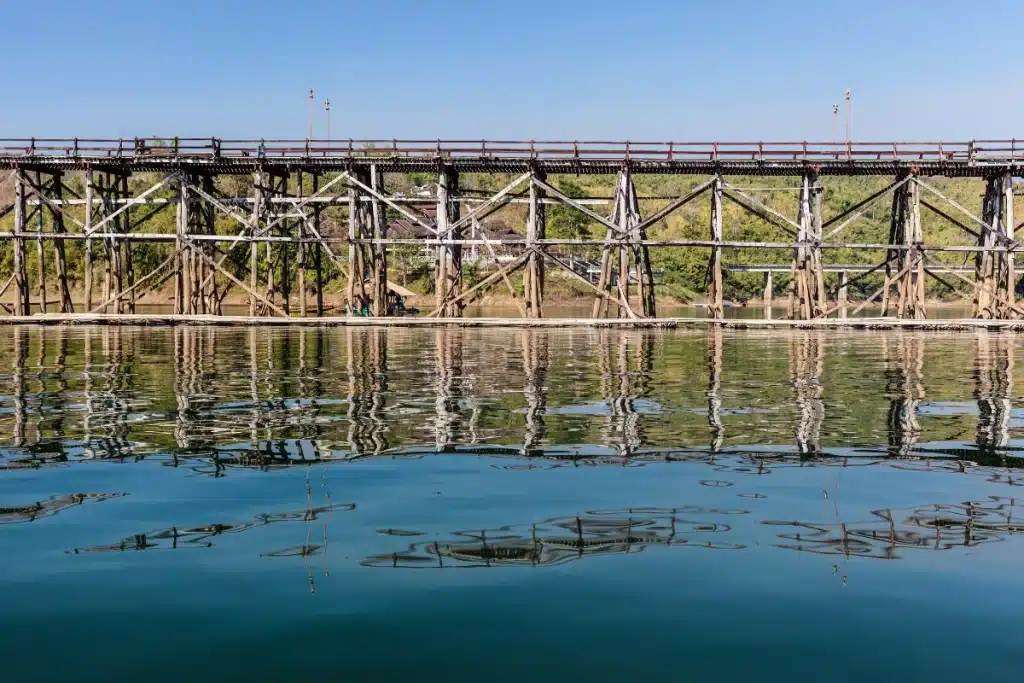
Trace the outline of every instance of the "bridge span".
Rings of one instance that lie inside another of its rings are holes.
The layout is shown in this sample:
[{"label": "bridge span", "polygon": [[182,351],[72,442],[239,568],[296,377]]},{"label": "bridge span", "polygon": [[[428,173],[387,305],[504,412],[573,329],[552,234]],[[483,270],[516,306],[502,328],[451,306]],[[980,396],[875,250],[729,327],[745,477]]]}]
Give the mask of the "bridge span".
[{"label": "bridge span", "polygon": [[[1016,298],[1015,177],[1021,176],[1024,148],[1017,140],[950,142],[664,142],[428,140],[305,140],[150,137],[111,139],[0,139],[0,245],[13,253],[0,295],[12,289],[14,302],[0,304],[19,321],[35,313],[133,315],[140,296],[173,280],[174,315],[218,315],[230,289],[245,292],[251,317],[392,316],[406,290],[388,278],[397,253],[428,253],[433,262],[433,302],[427,317],[459,319],[466,305],[492,287],[504,286],[522,318],[543,318],[546,272],[557,272],[593,294],[592,318],[655,319],[657,303],[652,250],[695,249],[705,256],[709,318],[723,317],[723,278],[752,268],[726,260],[744,253],[785,254],[786,263],[765,266],[768,279],[781,266],[788,280],[790,318],[803,321],[836,317],[853,282],[879,284],[859,305],[880,304],[882,317],[926,319],[925,281],[929,278],[971,302],[977,319],[1013,319],[1024,316]],[[823,198],[831,179],[841,176],[879,176],[878,189],[826,217]],[[549,237],[546,216],[553,205],[578,213],[604,236],[600,238]],[[562,190],[559,176],[613,175],[615,192],[608,198],[581,197]],[[727,204],[764,223],[770,240],[754,241],[724,223]],[[876,239],[841,241],[858,220],[886,211],[890,230]],[[642,194],[634,179],[653,174],[681,176],[678,196]],[[667,218],[683,210],[688,227],[700,215],[697,237],[661,240],[655,234]],[[966,205],[944,190],[946,177],[978,182],[979,207]],[[957,229],[963,243],[930,240],[924,227],[940,223]],[[572,266],[576,254],[600,263],[596,282]],[[468,250],[491,267],[469,273],[463,255]],[[152,228],[154,216],[174,211],[173,230]],[[139,249],[147,249],[148,272],[136,272]],[[83,261],[81,268],[69,265],[68,244]],[[332,278],[345,290],[329,302]],[[506,230],[498,235],[493,218],[501,217]],[[790,201],[774,202],[770,196],[788,193]],[[51,260],[56,281],[46,281]]]}]

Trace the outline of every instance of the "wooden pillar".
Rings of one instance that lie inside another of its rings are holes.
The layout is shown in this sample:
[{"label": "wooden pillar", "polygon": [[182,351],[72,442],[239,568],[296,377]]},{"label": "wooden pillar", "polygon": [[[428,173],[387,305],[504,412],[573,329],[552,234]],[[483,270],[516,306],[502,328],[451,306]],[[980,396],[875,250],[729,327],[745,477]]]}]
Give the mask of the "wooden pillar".
[{"label": "wooden pillar", "polygon": [[183,249],[185,245],[183,238],[186,232],[188,221],[188,195],[187,182],[184,175],[179,174],[178,179],[176,226],[176,233],[175,248],[178,252],[174,262],[175,273],[174,308],[174,314],[184,314],[188,295],[186,288],[185,270],[187,262],[187,254]]},{"label": "wooden pillar", "polygon": [[824,280],[820,246],[822,235],[822,191],[819,178],[816,173],[805,173],[802,178],[799,200],[798,223],[798,245],[794,250],[794,261],[793,266],[794,280],[792,284],[793,306],[790,314],[795,319],[811,319],[823,314],[826,310]]},{"label": "wooden pillar", "polygon": [[[62,313],[74,313],[74,307],[72,302],[68,280],[68,273],[65,246],[65,241],[61,239],[54,239],[54,246],[60,301]],[[66,229],[62,213],[51,208],[52,231],[57,234],[66,234]],[[53,176],[54,182],[52,192],[53,197],[62,207],[63,195],[63,181],[61,172],[55,172]]]},{"label": "wooden pillar", "polygon": [[27,267],[27,258],[25,246],[26,220],[25,180],[22,170],[17,170],[15,176],[15,231],[18,236],[14,244],[14,264],[16,291],[15,314],[20,316],[31,315],[31,305]]},{"label": "wooden pillar", "polygon": [[[974,301],[974,314],[976,318],[990,319],[998,315],[996,303],[996,255],[991,250],[976,252],[976,285]],[[989,228],[981,232],[978,242],[979,246],[989,250],[995,246],[997,237],[1002,231],[1004,190],[1001,176],[993,176],[986,179],[986,189],[983,204],[983,220]]]},{"label": "wooden pillar", "polygon": [[[250,270],[249,287],[251,291],[249,298],[249,317],[255,317],[257,313],[257,300],[255,295],[258,290],[258,242],[250,240]],[[258,232],[263,212],[264,174],[261,168],[254,173],[254,195],[253,210],[251,218],[254,233]]]},{"label": "wooden pillar", "polygon": [[902,296],[905,306],[901,303],[900,317],[907,315],[915,319],[926,319],[924,255],[923,250],[923,233],[921,219],[920,196],[920,186],[913,180],[906,186],[906,208],[904,212],[905,227],[904,232],[904,242],[911,248],[905,253],[907,270]]},{"label": "wooden pillar", "polygon": [[[373,306],[372,311],[373,316],[388,316],[390,312],[388,304],[388,285],[387,248],[385,244],[374,243],[372,247],[371,297]],[[374,195],[371,201],[372,234],[375,240],[386,239],[388,228],[386,206]],[[374,163],[370,172],[372,189],[377,193],[385,194],[383,171]]]},{"label": "wooden pillar", "polygon": [[[217,274],[212,267],[204,268],[204,283],[208,276],[210,280],[206,295],[207,300],[205,312],[217,315],[221,315],[221,301],[217,283]],[[212,202],[203,201],[203,210],[206,234],[213,236],[216,232],[216,219],[215,208]],[[206,193],[213,197],[214,189],[214,178],[207,174],[203,179],[203,185]],[[212,258],[215,254],[212,242],[203,246],[207,254]]]},{"label": "wooden pillar", "polygon": [[[722,248],[714,245],[711,249],[709,265],[708,292],[708,318],[719,319],[724,317],[722,259]],[[723,192],[723,186],[721,177],[716,177],[711,189],[711,222],[710,227],[711,239],[716,242],[721,242],[723,238],[723,208],[722,204]]]},{"label": "wooden pillar", "polygon": [[[524,295],[527,314],[530,318],[543,318],[544,260],[542,255],[535,251],[530,254],[523,272]],[[543,239],[546,232],[544,205],[542,201],[544,191],[531,179],[529,190],[529,209],[526,240],[527,248],[536,249],[538,239]],[[546,175],[541,171],[534,170],[534,177],[542,181],[546,180]]]},{"label": "wooden pillar", "polygon": [[[126,236],[123,242],[123,256],[124,280],[122,284],[129,290],[125,298],[124,306],[130,314],[136,313],[136,293],[134,289],[135,282],[134,257],[132,243],[128,236],[132,230],[131,219],[131,209],[127,209],[120,215],[121,233]],[[119,179],[120,185],[120,197],[126,201],[130,199],[128,175],[121,175]]]},{"label": "wooden pillar", "polygon": [[41,173],[36,171],[36,185],[39,194],[36,213],[36,231],[37,235],[36,246],[38,271],[37,276],[37,290],[40,309],[42,313],[46,313],[48,308],[47,296],[46,265],[43,237],[44,225],[44,204],[42,199],[45,189]]},{"label": "wooden pillar", "polygon": [[[84,248],[84,290],[85,312],[92,312],[93,251],[91,238],[86,238]],[[85,180],[85,210],[84,231],[88,234],[92,227],[94,211],[93,203],[94,191],[94,182],[92,167],[86,169]]]},{"label": "wooden pillar", "polygon": [[[441,308],[440,317],[462,317],[463,302],[448,303],[462,294],[462,245],[439,245],[435,276],[436,305]],[[458,220],[460,212],[459,202],[455,199],[458,191],[458,173],[453,169],[446,167],[439,172],[437,204],[437,227],[439,234],[445,234],[447,239],[461,239],[463,232],[461,228],[448,234],[449,227]]]},{"label": "wooden pillar", "polygon": [[[1003,255],[1004,261],[1004,275],[1005,279],[1003,284],[1006,306],[1005,310],[1007,317],[1015,316],[1016,298],[1016,290],[1017,280],[1015,262],[1015,252],[1008,251]],[[1008,244],[1012,244],[1014,240],[1015,223],[1014,206],[1014,175],[1011,171],[1004,176],[1004,228],[1003,232]]]},{"label": "wooden pillar", "polygon": [[763,304],[767,312],[771,310],[773,303],[773,272],[769,269],[764,272],[763,300]]},{"label": "wooden pillar", "polygon": [[[298,220],[296,232],[299,240],[297,248],[297,279],[299,314],[302,318],[307,317],[307,293],[306,272],[308,247],[304,241],[308,235],[306,210],[304,208],[300,210],[301,215]],[[296,197],[301,204],[303,196],[303,172],[297,170]]]},{"label": "wooden pillar", "polygon": [[[279,247],[280,271],[279,278],[282,301],[282,307],[286,314],[290,314],[290,296],[291,292],[290,263],[290,246],[289,242],[282,242]],[[279,192],[282,197],[288,197],[289,175],[283,175],[280,180]],[[287,228],[293,222],[286,218],[281,224],[287,227],[281,231],[284,236],[290,236],[291,230]],[[285,213],[289,213],[293,210],[288,203],[279,205]]]},{"label": "wooden pillar", "polygon": [[[322,317],[324,313],[323,284],[322,263],[322,244],[319,240],[313,244],[313,261],[315,277],[316,299],[316,313],[317,317]],[[313,212],[314,229],[318,235],[322,235],[321,226],[321,205],[318,203],[314,205]],[[313,173],[312,178],[312,193],[316,194],[319,190],[320,173]]]},{"label": "wooden pillar", "polygon": [[[348,276],[345,300],[349,317],[361,314],[366,297],[365,276],[366,262],[364,245],[356,241],[366,237],[369,231],[370,208],[367,202],[363,201],[364,195],[359,186],[350,183],[348,193],[349,212],[348,229]],[[361,170],[352,170],[351,174],[366,186],[373,181],[366,172]]]},{"label": "wooden pillar", "polygon": [[846,271],[841,271],[838,273],[839,285],[837,295],[837,302],[839,306],[839,316],[843,318],[847,317],[848,289],[847,281],[848,279]]}]

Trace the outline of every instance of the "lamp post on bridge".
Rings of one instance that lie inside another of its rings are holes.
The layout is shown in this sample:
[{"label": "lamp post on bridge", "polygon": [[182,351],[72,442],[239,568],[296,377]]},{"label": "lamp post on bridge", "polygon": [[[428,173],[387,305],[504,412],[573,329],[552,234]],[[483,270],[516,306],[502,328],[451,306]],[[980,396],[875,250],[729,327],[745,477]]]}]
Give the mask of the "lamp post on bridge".
[{"label": "lamp post on bridge", "polygon": [[330,105],[330,101],[329,98],[325,98],[324,103],[325,108],[326,128],[326,134],[328,143],[328,147],[330,145],[331,137]]}]

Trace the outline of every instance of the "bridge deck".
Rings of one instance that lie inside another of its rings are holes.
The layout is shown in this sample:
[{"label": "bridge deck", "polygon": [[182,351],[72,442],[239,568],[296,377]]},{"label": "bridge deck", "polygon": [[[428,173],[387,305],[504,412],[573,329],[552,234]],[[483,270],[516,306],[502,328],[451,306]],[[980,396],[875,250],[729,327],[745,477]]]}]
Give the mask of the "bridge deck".
[{"label": "bridge deck", "polygon": [[912,167],[927,175],[971,177],[1016,170],[1024,161],[1024,146],[1014,140],[953,142],[669,142],[401,140],[236,140],[216,138],[26,139],[0,139],[0,168],[30,168],[64,170],[91,168],[132,171],[161,171],[183,169],[219,174],[248,173],[257,168],[336,170],[375,166],[386,171],[417,172],[448,166],[462,172],[522,172],[533,169],[551,173],[594,174],[616,173],[625,163],[636,173],[673,174],[726,173],[760,175],[798,175],[810,168],[823,175],[889,175]]}]

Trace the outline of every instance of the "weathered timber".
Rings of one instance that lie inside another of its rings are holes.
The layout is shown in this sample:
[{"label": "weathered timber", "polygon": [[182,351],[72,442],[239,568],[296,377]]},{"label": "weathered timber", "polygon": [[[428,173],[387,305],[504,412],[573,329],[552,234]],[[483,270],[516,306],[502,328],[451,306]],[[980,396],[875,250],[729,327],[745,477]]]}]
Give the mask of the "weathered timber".
[{"label": "weathered timber", "polygon": [[[389,283],[389,248],[413,245],[434,256],[434,315],[442,319],[460,319],[464,305],[501,279],[522,316],[537,320],[544,315],[546,265],[595,292],[593,315],[627,319],[655,317],[658,286],[652,255],[658,249],[693,249],[706,259],[708,312],[712,321],[724,317],[726,258],[745,250],[790,252],[790,317],[801,322],[845,313],[851,285],[885,268],[882,287],[858,308],[881,297],[883,311],[898,318],[925,319],[925,276],[954,289],[942,272],[968,283],[976,316],[985,319],[1018,318],[1024,311],[1016,302],[1014,178],[1024,158],[1012,143],[885,145],[759,143],[755,146],[684,143],[486,143],[401,143],[318,147],[317,140],[290,147],[286,141],[262,142],[250,150],[245,142],[212,140],[208,149],[195,141],[154,152],[154,141],[139,139],[121,149],[97,140],[64,152],[52,145],[29,140],[24,153],[0,144],[0,167],[9,168],[15,181],[15,202],[0,211],[0,218],[13,212],[12,230],[0,234],[13,249],[14,312],[49,314],[53,282],[62,314],[74,312],[65,244],[83,240],[85,307],[131,316],[138,297],[173,276],[176,314],[192,317],[218,313],[230,287],[248,292],[251,315],[311,316],[310,295],[315,288],[317,318],[326,315],[323,297],[330,278],[340,277],[342,305],[350,317],[388,318],[401,287]],[[825,220],[822,178],[834,175],[885,175],[896,179]],[[707,193],[710,206],[710,239],[648,239],[647,230]],[[554,203],[578,212],[603,229],[603,238],[548,238],[544,210]],[[892,196],[890,231],[885,242],[836,242],[833,238]],[[617,175],[612,197],[571,197],[548,179],[556,173]],[[978,215],[924,179],[927,175],[983,178],[986,190]],[[786,234],[783,242],[725,239],[737,234],[737,224],[722,210],[725,199]],[[680,196],[641,196],[633,179],[643,173],[702,175]],[[960,229],[974,244],[926,244],[920,205]],[[151,243],[166,263],[136,280],[134,247]],[[436,183],[399,194],[384,174],[433,173]],[[497,192],[459,187],[459,173],[505,174]],[[726,179],[742,176],[788,175],[800,180],[787,186],[740,187]],[[880,258],[849,271],[826,260],[840,249]],[[941,253],[974,256],[973,282],[934,257]],[[173,204],[177,212],[173,233],[143,229],[156,213]],[[465,290],[463,249],[483,268],[482,281]],[[794,216],[757,191],[798,192]],[[221,176],[251,176],[251,191],[228,197]],[[500,213],[503,223],[512,218],[517,235],[490,234],[485,220]],[[412,225],[416,235],[389,234],[389,212]],[[96,256],[103,267],[102,304],[92,305]],[[84,197],[62,181],[68,174],[85,173]],[[764,305],[771,310],[773,271],[765,270]],[[215,211],[233,219],[236,230],[215,229]],[[228,258],[240,244],[249,247],[248,263]],[[508,276],[522,266],[523,298]],[[132,194],[142,173],[159,174]],[[827,272],[838,272],[838,286],[825,287]],[[332,275],[323,271],[322,253],[333,261]],[[29,282],[28,242],[35,242]],[[600,252],[600,265],[586,262]],[[480,246],[491,258],[480,262]],[[310,174],[312,194],[303,186]],[[48,284],[48,265],[56,277]]]}]

